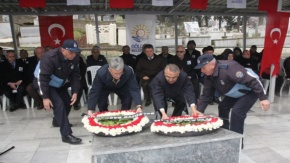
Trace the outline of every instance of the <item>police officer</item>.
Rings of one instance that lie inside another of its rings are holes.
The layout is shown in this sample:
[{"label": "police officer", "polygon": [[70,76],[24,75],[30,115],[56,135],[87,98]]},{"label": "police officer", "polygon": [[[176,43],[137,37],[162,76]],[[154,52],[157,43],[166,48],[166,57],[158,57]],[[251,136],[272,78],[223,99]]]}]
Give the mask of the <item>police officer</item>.
[{"label": "police officer", "polygon": [[153,102],[154,104],[155,110],[160,111],[162,116],[162,119],[166,119],[168,118],[167,113],[167,104],[166,99],[169,98],[175,101],[175,107],[172,116],[181,116],[183,110],[186,106],[185,97],[187,102],[191,107],[192,111],[192,115],[198,115],[196,114],[203,115],[198,111],[197,110],[195,104],[195,100],[194,89],[192,84],[186,73],[180,70],[178,66],[174,64],[168,64],[163,71],[159,72],[150,84],[150,88],[152,93]]},{"label": "police officer", "polygon": [[[45,53],[41,59],[35,71],[35,75],[34,84],[39,87],[40,95],[42,96],[44,108],[47,110],[53,109],[54,116],[56,120],[60,127],[61,137],[62,135],[62,141],[68,143],[73,144],[77,144],[81,142],[81,139],[73,136],[71,128],[69,124],[68,115],[72,105],[74,104],[77,98],[77,94],[79,90],[80,80],[80,71],[78,66],[79,62],[79,57],[75,54],[81,51],[80,50],[76,41],[68,39],[64,41],[61,47],[51,50]],[[71,84],[72,91],[72,95],[70,98],[65,82],[68,80]]]},{"label": "police officer", "polygon": [[[194,68],[201,69],[201,72],[205,74],[204,81],[204,86],[203,93],[199,99],[197,105],[198,111],[204,112],[216,88],[222,95],[225,95],[225,97],[218,107],[219,112],[219,116],[224,120],[223,128],[229,129],[238,133],[243,134],[244,128],[244,121],[247,115],[248,110],[249,111],[259,97],[261,107],[264,111],[268,110],[270,104],[267,98],[266,94],[260,81],[258,76],[250,69],[246,69],[240,65],[233,61],[224,60],[216,61],[212,55],[208,54],[204,54],[198,58],[198,65]],[[229,120],[230,109],[232,109],[231,115],[231,119]]]},{"label": "police officer", "polygon": [[93,82],[92,87],[89,93],[88,104],[88,115],[93,117],[93,111],[98,103],[99,111],[108,111],[108,105],[107,101],[109,93],[113,92],[117,94],[121,100],[122,106],[121,110],[129,110],[131,107],[132,97],[136,106],[137,104],[137,113],[142,111],[141,103],[141,99],[140,88],[137,83],[134,73],[133,69],[126,65],[124,65],[124,60],[120,57],[112,57],[108,64],[104,65],[99,69]]}]

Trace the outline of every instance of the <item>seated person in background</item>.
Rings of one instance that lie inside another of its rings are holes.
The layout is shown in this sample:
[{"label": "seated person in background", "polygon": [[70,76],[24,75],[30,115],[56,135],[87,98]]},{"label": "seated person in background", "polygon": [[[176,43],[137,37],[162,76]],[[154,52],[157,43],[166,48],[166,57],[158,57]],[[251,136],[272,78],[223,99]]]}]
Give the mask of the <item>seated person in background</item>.
[{"label": "seated person in background", "polygon": [[168,53],[168,50],[169,52],[168,46],[162,46],[161,50],[163,51],[157,56],[163,59],[164,63],[164,65],[166,65],[170,62],[168,61],[174,56]]},{"label": "seated person in background", "polygon": [[178,66],[180,70],[181,71],[185,72],[188,76],[188,77],[192,83],[194,88],[196,101],[198,99],[200,94],[198,77],[198,73],[194,68],[197,64],[198,63],[194,63],[194,59],[188,55],[185,55],[185,49],[182,45],[178,46],[176,51],[176,55],[171,58],[170,63],[174,64]]},{"label": "seated person in background", "polygon": [[144,97],[146,100],[145,106],[149,106],[151,103],[151,96],[150,92],[149,85],[152,80],[165,66],[163,61],[162,58],[157,57],[156,53],[155,55],[154,53],[154,49],[152,45],[151,44],[147,44],[144,48],[146,56],[147,57],[144,57],[140,58],[136,67],[136,72],[138,77],[140,81],[140,84],[143,89],[144,95]]},{"label": "seated person in background", "polygon": [[[276,96],[280,96],[280,90],[283,83],[283,75],[282,77],[279,73],[278,75],[276,75],[275,90],[275,94]],[[261,79],[265,79],[270,80],[270,67],[266,69],[265,68],[264,72],[263,72],[261,77],[263,78]],[[266,92],[268,91],[269,87],[268,88],[264,88]]]},{"label": "seated person in background", "polygon": [[185,106],[186,108],[186,101],[191,107],[193,116],[202,115],[199,111],[198,113],[195,103],[196,102],[194,94],[194,89],[189,79],[187,74],[181,71],[180,70],[175,64],[168,64],[163,71],[159,72],[150,84],[150,87],[152,95],[155,110],[160,112],[159,113],[161,114],[163,120],[168,118],[167,113],[167,103],[166,99],[169,98],[175,101],[175,107],[172,116],[181,116],[183,110]]},{"label": "seated person in background", "polygon": [[233,50],[235,55],[237,56],[235,57],[239,57],[242,56],[242,51],[239,47],[235,47]]},{"label": "seated person in background", "polygon": [[[73,106],[74,106],[74,110],[78,110],[80,109],[80,105],[79,104],[83,94],[83,92],[84,90],[87,95],[88,91],[88,88],[85,76],[86,74],[86,68],[87,68],[85,63],[83,59],[81,58],[83,57],[79,57],[79,62],[80,74],[81,78],[80,83],[80,88],[78,94],[77,99]],[[80,53],[78,53],[76,54],[80,56]]]},{"label": "seated person in background", "polygon": [[113,92],[117,94],[121,100],[122,105],[121,110],[129,110],[131,107],[132,98],[137,108],[137,112],[142,112],[141,102],[141,98],[140,89],[137,83],[134,73],[130,67],[124,64],[123,59],[119,57],[114,57],[110,59],[109,63],[101,67],[98,71],[95,78],[91,89],[89,93],[88,104],[88,116],[92,116],[94,111],[97,104],[100,112],[104,111],[108,111],[108,105],[107,101],[109,93]]},{"label": "seated person in background", "polygon": [[43,109],[43,102],[41,97],[37,89],[38,88],[35,88],[33,84],[34,76],[34,71],[37,65],[39,60],[40,60],[44,53],[44,48],[40,47],[36,47],[34,50],[34,56],[28,58],[29,63],[28,68],[27,79],[28,77],[28,84],[26,88],[27,94],[34,99],[35,104],[38,110]]},{"label": "seated person in background", "polygon": [[[100,54],[100,48],[98,46],[94,46],[91,50],[91,52],[92,54],[88,56],[87,57],[86,61],[87,67],[94,66],[102,66],[108,63],[106,59],[103,55]],[[91,81],[91,75],[90,73],[86,74],[88,75],[88,81],[90,85],[92,83],[90,83]]]},{"label": "seated person in background", "polygon": [[28,54],[27,50],[22,49],[21,51],[20,49],[20,58],[15,60],[17,61],[16,62],[21,66],[19,67],[23,67],[23,71],[25,75],[24,79],[27,84],[28,84],[28,81],[27,76],[29,64],[30,64],[28,58]]},{"label": "seated person in background", "polygon": [[197,65],[197,58],[201,55],[200,51],[196,50],[195,47],[196,49],[196,44],[194,40],[189,40],[187,44],[187,47],[185,55],[187,55],[191,57],[193,60],[195,65],[196,63]]},{"label": "seated person in background", "polygon": [[103,55],[100,54],[100,48],[98,46],[94,46],[91,51],[92,55],[87,56],[86,64],[87,62],[87,67],[94,66],[102,66],[108,63],[106,59]]},{"label": "seated person in background", "polygon": [[232,54],[233,56],[233,51],[230,49],[226,49],[219,55],[222,56],[223,60],[228,60],[227,56],[228,58],[228,54]]},{"label": "seated person in background", "polygon": [[124,64],[125,64],[132,67],[135,72],[135,68],[137,63],[137,56],[132,54],[130,54],[130,47],[128,45],[124,45],[122,49],[123,53],[120,57],[124,60]]},{"label": "seated person in background", "polygon": [[23,67],[17,62],[16,61],[16,56],[14,51],[12,50],[8,50],[6,56],[7,61],[3,62],[1,73],[3,76],[4,92],[5,96],[9,98],[11,106],[9,110],[12,112],[18,109],[18,108],[22,108],[26,106],[23,103],[23,98],[26,92],[25,93],[26,84],[24,80],[25,74],[24,76]]},{"label": "seated person in background", "polygon": [[4,48],[0,47],[0,64],[6,60],[6,58],[4,54],[3,49]]},{"label": "seated person in background", "polygon": [[227,59],[225,60],[230,60],[235,61],[236,57],[235,53],[233,52],[228,52],[230,53],[226,54],[225,58]]},{"label": "seated person in background", "polygon": [[254,72],[258,74],[258,62],[253,58],[251,56],[250,52],[248,50],[244,50],[242,56],[239,60],[236,61],[244,67],[252,69]]},{"label": "seated person in background", "polygon": [[258,53],[257,50],[257,46],[256,45],[252,45],[250,49],[250,53],[252,58],[255,60],[257,61],[255,62],[261,62],[262,57],[262,53]]},{"label": "seated person in background", "polygon": [[287,57],[284,62],[283,64],[286,74],[285,73],[286,77],[286,78],[290,78],[290,57]]},{"label": "seated person in background", "polygon": [[50,51],[52,49],[54,49],[50,46],[48,45],[44,47],[45,52]]}]

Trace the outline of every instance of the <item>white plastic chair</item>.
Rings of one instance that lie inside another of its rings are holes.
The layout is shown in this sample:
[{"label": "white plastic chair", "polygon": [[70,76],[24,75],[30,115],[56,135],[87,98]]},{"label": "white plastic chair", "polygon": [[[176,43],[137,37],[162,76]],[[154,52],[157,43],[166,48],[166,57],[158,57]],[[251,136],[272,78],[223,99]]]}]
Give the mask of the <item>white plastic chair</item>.
[{"label": "white plastic chair", "polygon": [[[88,68],[87,66],[86,75],[86,80],[88,88],[88,93],[92,87],[93,82],[98,70],[101,66],[89,66]],[[109,102],[109,105],[112,105],[111,95],[109,94],[108,98]],[[88,71],[91,75],[91,79],[89,83],[88,75]]]},{"label": "white plastic chair", "polygon": [[[5,111],[6,111],[6,107],[10,105],[9,99],[3,94],[2,97],[2,110]],[[28,96],[24,96],[23,99],[27,109],[31,108],[30,107],[28,100]]]},{"label": "white plastic chair", "polygon": [[[288,81],[289,84],[290,82],[290,78],[287,78],[287,77],[284,67],[282,67],[282,70],[284,73],[285,74],[283,78],[284,78],[283,81],[283,83],[280,89],[280,96],[281,98],[282,94],[284,87]],[[290,85],[289,88],[288,95],[290,95]]]}]

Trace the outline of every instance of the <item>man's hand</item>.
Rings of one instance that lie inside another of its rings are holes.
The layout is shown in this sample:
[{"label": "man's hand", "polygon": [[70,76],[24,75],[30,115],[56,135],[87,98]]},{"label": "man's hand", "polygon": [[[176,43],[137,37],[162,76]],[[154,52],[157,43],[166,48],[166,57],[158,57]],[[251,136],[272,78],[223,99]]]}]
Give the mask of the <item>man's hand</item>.
[{"label": "man's hand", "polygon": [[263,110],[266,111],[268,110],[270,106],[270,102],[267,100],[262,100],[261,102],[260,100],[260,105]]},{"label": "man's hand", "polygon": [[53,107],[52,102],[51,103],[50,99],[46,98],[47,99],[43,99],[43,104],[45,109],[48,111],[52,108],[50,107]]},{"label": "man's hand", "polygon": [[88,110],[88,116],[91,117],[93,116],[93,111],[92,110]]},{"label": "man's hand", "polygon": [[151,79],[147,76],[144,76],[143,79],[144,80],[148,80]]},{"label": "man's hand", "polygon": [[160,111],[162,115],[162,119],[168,119],[168,115],[166,114],[164,110]]},{"label": "man's hand", "polygon": [[70,105],[72,105],[76,102],[77,98],[77,93],[74,93],[71,98],[71,102]]},{"label": "man's hand", "polygon": [[203,116],[203,114],[197,110],[196,105],[195,105],[191,107],[192,111],[192,115],[190,116]]},{"label": "man's hand", "polygon": [[20,80],[15,83],[18,87],[22,82],[22,80]]},{"label": "man's hand", "polygon": [[141,106],[137,106],[136,111],[137,113],[142,112],[142,107]]},{"label": "man's hand", "polygon": [[18,89],[17,88],[16,83],[9,82],[11,83],[8,84],[10,87],[11,88],[14,90]]}]

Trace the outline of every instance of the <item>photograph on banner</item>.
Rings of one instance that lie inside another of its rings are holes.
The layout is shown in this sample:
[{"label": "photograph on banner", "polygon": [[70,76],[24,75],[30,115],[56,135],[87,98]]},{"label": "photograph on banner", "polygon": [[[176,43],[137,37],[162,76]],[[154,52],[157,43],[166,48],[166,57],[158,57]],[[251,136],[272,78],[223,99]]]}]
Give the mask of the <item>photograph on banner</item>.
[{"label": "photograph on banner", "polygon": [[142,46],[145,44],[152,44],[154,48],[155,46],[155,34],[156,16],[154,15],[126,15],[125,17],[126,27],[127,33],[126,31],[127,44],[131,49],[131,54],[137,55],[141,53],[142,51]]},{"label": "photograph on banner", "polygon": [[246,8],[247,0],[227,0],[227,8]]}]

